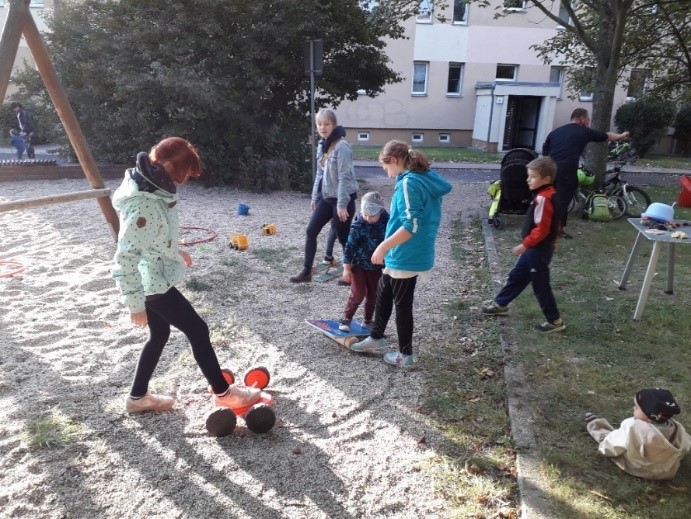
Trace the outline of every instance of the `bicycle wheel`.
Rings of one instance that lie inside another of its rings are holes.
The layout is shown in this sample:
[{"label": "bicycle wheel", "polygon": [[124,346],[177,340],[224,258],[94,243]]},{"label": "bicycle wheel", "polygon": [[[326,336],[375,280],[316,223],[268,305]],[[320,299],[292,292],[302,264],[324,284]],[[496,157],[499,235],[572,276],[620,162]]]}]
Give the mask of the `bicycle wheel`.
[{"label": "bicycle wheel", "polygon": [[627,184],[625,188],[626,194],[624,195],[627,205],[626,215],[638,219],[651,203],[651,198],[644,190],[636,186],[630,185]]},{"label": "bicycle wheel", "polygon": [[609,210],[613,220],[619,219],[625,215],[627,211],[627,203],[625,198],[621,195],[608,195],[608,202]]}]

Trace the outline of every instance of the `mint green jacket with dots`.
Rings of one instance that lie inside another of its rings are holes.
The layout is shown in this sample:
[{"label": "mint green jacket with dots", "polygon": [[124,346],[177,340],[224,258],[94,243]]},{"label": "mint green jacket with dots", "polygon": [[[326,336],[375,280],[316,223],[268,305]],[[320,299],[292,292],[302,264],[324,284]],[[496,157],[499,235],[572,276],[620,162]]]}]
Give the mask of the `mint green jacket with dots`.
[{"label": "mint green jacket with dots", "polygon": [[125,178],[113,196],[113,205],[119,216],[120,228],[116,252],[114,257],[115,265],[112,273],[125,302],[131,313],[141,312],[145,310],[145,297],[149,295],[163,294],[182,280],[184,276],[184,264],[179,253],[179,224],[176,203],[176,196],[159,190],[153,193],[140,191],[127,172]]}]

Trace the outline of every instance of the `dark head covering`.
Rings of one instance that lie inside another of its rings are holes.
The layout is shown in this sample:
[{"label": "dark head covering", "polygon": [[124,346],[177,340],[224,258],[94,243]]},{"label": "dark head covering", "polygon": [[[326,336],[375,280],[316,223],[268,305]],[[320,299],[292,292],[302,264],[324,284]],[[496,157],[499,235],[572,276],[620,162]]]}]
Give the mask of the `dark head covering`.
[{"label": "dark head covering", "polygon": [[153,165],[150,161],[147,153],[141,151],[137,156],[135,168],[129,170],[130,176],[135,182],[140,191],[153,193],[158,190],[164,191],[170,194],[176,194],[176,185],[164,170],[160,167]]},{"label": "dark head covering", "polygon": [[642,389],[636,394],[635,401],[647,417],[658,423],[663,423],[673,416],[681,412],[679,407],[669,390],[658,388],[653,388],[649,389]]}]

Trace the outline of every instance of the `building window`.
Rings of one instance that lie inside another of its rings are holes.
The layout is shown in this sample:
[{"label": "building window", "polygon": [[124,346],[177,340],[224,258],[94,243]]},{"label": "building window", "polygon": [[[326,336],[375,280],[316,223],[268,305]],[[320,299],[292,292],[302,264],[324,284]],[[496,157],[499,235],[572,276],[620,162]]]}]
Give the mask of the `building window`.
[{"label": "building window", "polygon": [[550,74],[549,83],[558,83],[560,86],[558,100],[563,98],[564,77],[565,71],[565,67],[561,66],[551,66],[550,69]]},{"label": "building window", "polygon": [[456,24],[467,24],[469,5],[465,2],[468,0],[454,0],[453,23]]},{"label": "building window", "polygon": [[413,133],[411,139],[412,143],[419,144],[423,143],[424,138],[424,134],[420,133]]},{"label": "building window", "polygon": [[463,64],[459,63],[449,63],[448,81],[447,88],[447,95],[456,96],[460,96],[461,94],[462,77],[463,69]]},{"label": "building window", "polygon": [[584,102],[593,101],[593,92],[591,91],[584,90],[579,93],[579,100]]},{"label": "building window", "polygon": [[369,141],[370,137],[370,133],[368,132],[358,132],[357,138],[359,142],[365,142]]},{"label": "building window", "polygon": [[445,144],[449,144],[450,142],[450,134],[444,133],[440,133],[439,136],[438,141],[439,139],[439,143]]},{"label": "building window", "polygon": [[427,86],[428,68],[429,64],[426,62],[415,62],[414,65],[413,82],[412,93],[415,95],[425,95],[427,92]]},{"label": "building window", "polygon": [[563,81],[564,67],[560,66],[550,66],[550,76],[549,83],[557,83],[561,84]]},{"label": "building window", "polygon": [[518,66],[514,65],[498,64],[496,70],[496,81],[515,81],[517,73]]},{"label": "building window", "polygon": [[646,82],[647,70],[635,69],[631,71],[629,84],[627,92],[627,97],[633,98],[637,98],[642,96],[645,92],[646,88]]},{"label": "building window", "polygon": [[[44,7],[44,0],[32,0],[30,7]],[[0,2],[0,4],[1,4],[5,2]]]},{"label": "building window", "polygon": [[417,18],[417,23],[432,23],[432,2],[429,0],[422,0],[419,4],[419,8]]},{"label": "building window", "polygon": [[526,0],[504,0],[504,10],[511,11],[524,11],[526,8]]}]

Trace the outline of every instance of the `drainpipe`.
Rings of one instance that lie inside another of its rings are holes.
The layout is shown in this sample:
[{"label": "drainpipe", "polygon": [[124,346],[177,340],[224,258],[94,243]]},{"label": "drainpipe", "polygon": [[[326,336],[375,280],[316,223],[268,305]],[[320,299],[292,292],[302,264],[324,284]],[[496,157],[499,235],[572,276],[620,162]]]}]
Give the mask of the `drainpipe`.
[{"label": "drainpipe", "polygon": [[495,97],[494,94],[496,83],[493,83],[491,90],[491,102],[489,120],[487,136],[487,152],[490,153],[490,139],[491,129],[493,114],[494,101]]}]

